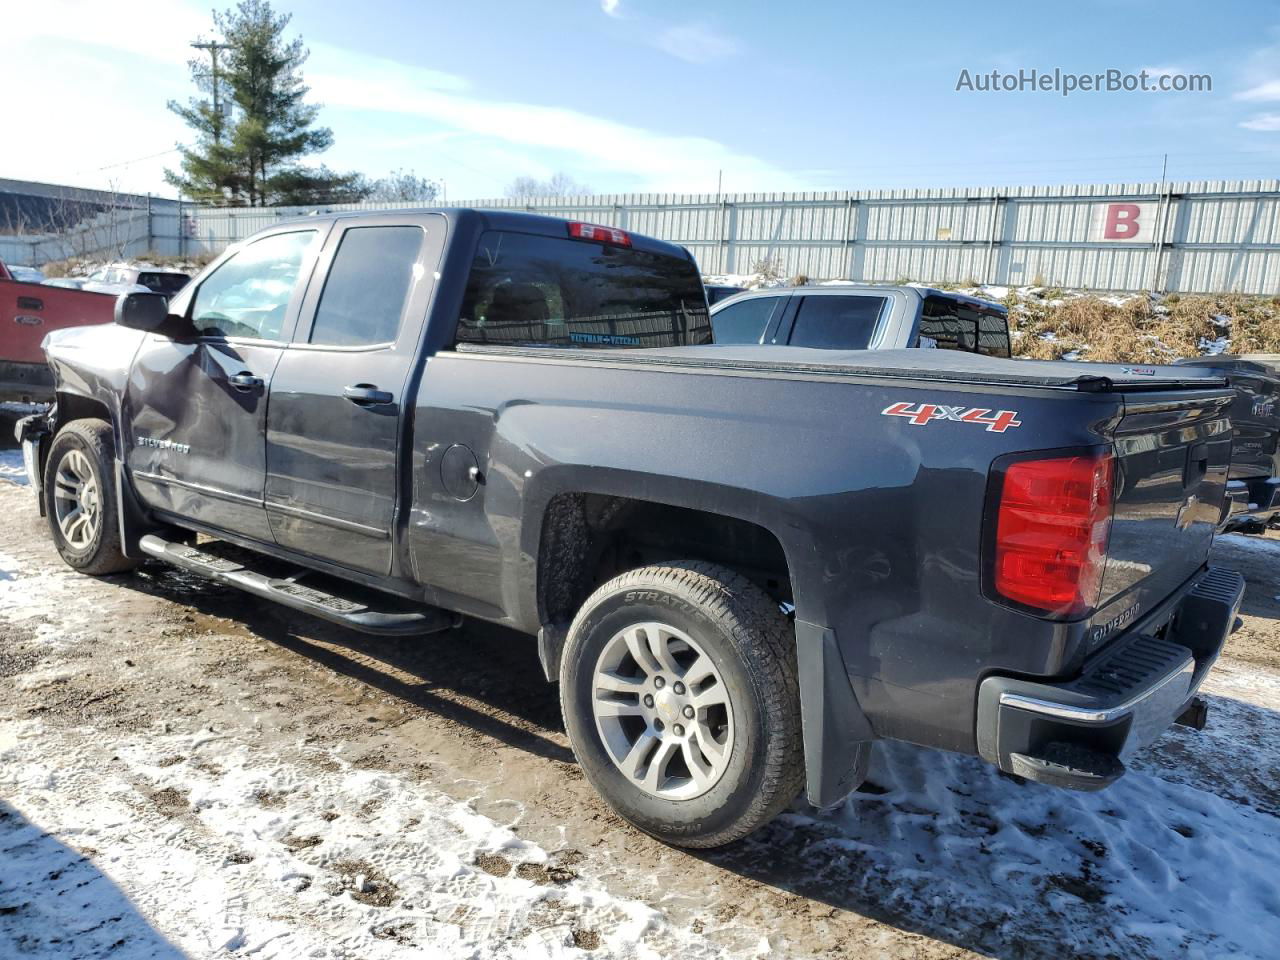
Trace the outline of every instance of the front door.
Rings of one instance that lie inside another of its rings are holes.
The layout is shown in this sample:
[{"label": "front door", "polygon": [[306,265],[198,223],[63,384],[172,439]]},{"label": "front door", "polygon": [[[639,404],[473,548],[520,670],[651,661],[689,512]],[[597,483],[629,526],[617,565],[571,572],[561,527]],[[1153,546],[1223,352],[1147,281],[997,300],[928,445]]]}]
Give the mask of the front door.
[{"label": "front door", "polygon": [[304,300],[294,341],[282,357],[272,380],[267,426],[266,508],[274,538],[281,545],[361,571],[386,575],[391,569],[404,411],[413,407],[407,396],[447,222],[442,216],[396,214],[338,221],[325,246],[316,276]]},{"label": "front door", "polygon": [[269,384],[294,327],[302,290],[324,236],[315,228],[288,230],[267,235],[233,253],[202,280],[190,297],[175,302],[175,308],[186,311],[200,336],[184,342],[149,334],[135,359],[123,406],[129,429],[126,463],[139,495],[153,507],[208,526],[270,543],[272,539],[264,507],[266,407]]}]

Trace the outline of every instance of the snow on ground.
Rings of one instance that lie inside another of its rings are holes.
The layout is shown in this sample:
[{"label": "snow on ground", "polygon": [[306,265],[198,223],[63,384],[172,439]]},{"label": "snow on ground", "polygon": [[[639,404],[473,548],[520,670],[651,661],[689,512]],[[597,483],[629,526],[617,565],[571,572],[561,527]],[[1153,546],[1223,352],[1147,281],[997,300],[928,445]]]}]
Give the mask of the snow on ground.
[{"label": "snow on ground", "polygon": [[5,481],[19,485],[25,485],[28,483],[21,450],[0,450],[0,483]]},{"label": "snow on ground", "polygon": [[113,760],[107,769],[85,757],[85,740],[30,722],[5,725],[0,736],[0,785],[6,800],[0,812],[0,910],[14,915],[0,927],[0,955],[80,958],[110,954],[123,960],[153,956],[358,957],[370,960],[416,956],[556,957],[579,955],[575,942],[593,944],[596,957],[707,957],[720,954],[693,935],[667,926],[659,912],[638,901],[615,897],[506,828],[423,786],[383,772],[357,769],[330,750],[304,751],[296,763],[261,757],[233,738],[210,731],[166,735],[163,721],[144,739],[95,745]]},{"label": "snow on ground", "polygon": [[[180,730],[183,720],[157,719],[151,730],[122,735],[8,715],[0,703],[0,957],[83,958],[107,956],[124,960],[242,956],[291,960],[302,957],[373,960],[427,956],[550,958],[581,956],[636,958],[723,956],[725,950],[687,929],[676,928],[645,902],[611,894],[598,882],[576,876],[576,857],[550,853],[462,803],[409,778],[360,767],[337,746],[309,746],[305,740],[284,751],[261,751],[239,730]],[[36,569],[0,552],[0,626],[28,630],[49,651],[75,657],[75,646],[94,642],[93,624],[112,614],[109,598],[124,592],[64,568]],[[15,673],[18,690],[55,694],[74,678],[74,662],[46,669],[11,669],[0,657],[0,674]]]},{"label": "snow on ground", "polygon": [[[793,823],[814,822],[825,828],[825,840],[809,848],[815,863],[846,858],[869,864],[868,884],[879,874],[892,880],[887,907],[928,922],[940,914],[1007,913],[1010,934],[1038,899],[1061,918],[1063,954],[1186,957],[1275,957],[1280,943],[1280,809],[1274,789],[1280,774],[1280,676],[1256,669],[1236,670],[1219,668],[1209,685],[1210,725],[1204,732],[1170,731],[1159,748],[1137,759],[1126,777],[1103,793],[1085,794],[1014,781],[974,758],[896,744],[882,744],[870,774],[877,793],[857,793],[845,804],[825,814],[790,813]],[[1110,916],[1109,942],[1098,942],[1098,911]],[[1253,781],[1232,775],[1242,762],[1258,776]]]},{"label": "snow on ground", "polygon": [[[228,708],[225,723],[163,713],[136,726],[89,725],[11,706],[107,694],[118,673],[82,689],[75,684],[86,649],[101,642],[102,622],[118,623],[130,590],[30,556],[12,541],[0,544],[0,640],[16,631],[52,661],[41,667],[0,656],[0,674],[13,692],[0,700],[0,957],[137,960],[232,957],[391,960],[413,957],[750,957],[770,954],[770,944],[751,935],[731,947],[668,917],[663,899],[643,903],[620,861],[610,889],[574,849],[574,823],[564,822],[565,847],[535,844],[520,835],[530,801],[512,799],[501,824],[407,769],[371,768],[340,739],[293,733],[273,742],[256,736],[262,719],[249,708]],[[1280,672],[1224,658],[1207,681],[1211,723],[1202,733],[1175,728],[1132,763],[1130,775],[1102,794],[1079,794],[1012,780],[975,758],[890,743],[879,744],[867,786],[834,809],[816,812],[801,803],[757,836],[714,856],[719,865],[792,859],[802,882],[772,881],[841,912],[874,906],[888,954],[911,955],[902,945],[976,944],[1001,954],[1274,959],[1280,938]],[[1280,557],[1280,540],[1229,535],[1220,547]],[[9,505],[30,492],[8,489]],[[712,882],[705,901],[719,907]]]}]

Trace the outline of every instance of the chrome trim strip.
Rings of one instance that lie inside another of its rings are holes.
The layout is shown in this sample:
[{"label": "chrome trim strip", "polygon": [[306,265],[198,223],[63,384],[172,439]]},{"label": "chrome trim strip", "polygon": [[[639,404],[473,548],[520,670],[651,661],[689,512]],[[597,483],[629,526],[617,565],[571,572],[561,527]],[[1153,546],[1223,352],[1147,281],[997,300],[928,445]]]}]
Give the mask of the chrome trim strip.
[{"label": "chrome trim strip", "polygon": [[[1123,703],[1109,708],[1095,709],[1073,706],[1015,693],[1003,692],[1000,696],[1000,707],[1008,706],[1057,718],[1085,723],[1107,724],[1132,712],[1145,701],[1186,673],[1194,671],[1194,658],[1189,654],[1177,667],[1157,682]],[[1194,683],[1187,694],[1194,693]]]},{"label": "chrome trim strip", "polygon": [[353,532],[379,539],[389,539],[389,530],[371,526],[294,506],[266,500],[265,505],[268,512],[274,511],[293,517],[323,524],[349,532]]},{"label": "chrome trim strip", "polygon": [[170,477],[166,477],[141,471],[133,470],[130,475],[136,480],[140,479],[163,486],[173,486],[229,501],[261,507],[263,503],[262,499],[245,496],[205,485]]}]

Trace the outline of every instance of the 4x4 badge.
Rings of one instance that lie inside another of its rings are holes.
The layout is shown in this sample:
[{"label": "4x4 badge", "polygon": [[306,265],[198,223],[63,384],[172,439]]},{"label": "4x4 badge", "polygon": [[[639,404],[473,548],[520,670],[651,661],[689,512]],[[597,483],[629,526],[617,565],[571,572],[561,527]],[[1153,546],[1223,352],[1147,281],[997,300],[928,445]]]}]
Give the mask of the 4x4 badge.
[{"label": "4x4 badge", "polygon": [[912,404],[908,402],[898,402],[888,406],[882,411],[882,415],[904,417],[913,425],[921,426],[936,420],[941,420],[984,425],[988,432],[1004,433],[1007,429],[1022,426],[1015,411],[1007,410],[993,411],[988,408],[970,408],[926,403]]}]

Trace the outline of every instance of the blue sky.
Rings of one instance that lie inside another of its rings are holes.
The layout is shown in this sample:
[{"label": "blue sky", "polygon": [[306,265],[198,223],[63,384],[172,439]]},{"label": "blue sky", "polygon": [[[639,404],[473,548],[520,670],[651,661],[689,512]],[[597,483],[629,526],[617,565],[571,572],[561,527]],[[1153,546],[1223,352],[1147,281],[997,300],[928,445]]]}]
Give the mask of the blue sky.
[{"label": "blue sky", "polygon": [[[714,192],[721,175],[726,192],[1158,180],[1165,152],[1171,179],[1280,177],[1280,6],[1272,2],[1203,3],[1078,0],[1070,5],[1013,3],[674,2],[670,0],[543,0],[539,2],[364,0],[279,0],[313,53],[305,75],[337,144],[319,158],[332,167],[379,175],[398,167],[446,181],[450,201],[501,195],[511,178],[563,171],[599,192]],[[192,93],[185,66],[190,38],[210,30],[209,6],[180,0],[44,0],[5,11],[0,28],[0,71],[9,129],[0,175],[167,194],[161,173],[187,132],[163,104]],[[1212,93],[956,92],[959,74],[1033,69],[1091,73],[1108,70],[1210,74]]]}]

